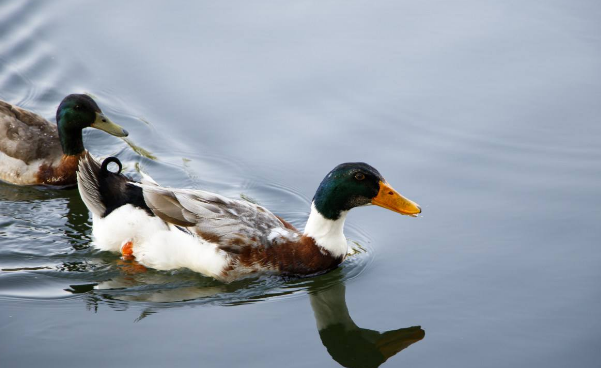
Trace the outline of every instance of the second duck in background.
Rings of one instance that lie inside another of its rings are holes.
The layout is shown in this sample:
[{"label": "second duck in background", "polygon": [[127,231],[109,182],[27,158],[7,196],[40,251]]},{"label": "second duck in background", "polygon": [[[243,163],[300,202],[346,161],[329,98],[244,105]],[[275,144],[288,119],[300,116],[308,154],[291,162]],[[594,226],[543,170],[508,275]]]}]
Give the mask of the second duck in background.
[{"label": "second duck in background", "polygon": [[118,137],[124,137],[129,134],[126,130],[110,121],[104,114],[92,98],[84,94],[71,94],[64,98],[57,109],[56,118],[57,124],[52,124],[39,115],[0,100],[0,180],[6,182],[17,185],[38,185],[63,187],[76,185],[76,172],[79,159],[86,151],[83,144],[82,129],[89,127],[99,129]]}]

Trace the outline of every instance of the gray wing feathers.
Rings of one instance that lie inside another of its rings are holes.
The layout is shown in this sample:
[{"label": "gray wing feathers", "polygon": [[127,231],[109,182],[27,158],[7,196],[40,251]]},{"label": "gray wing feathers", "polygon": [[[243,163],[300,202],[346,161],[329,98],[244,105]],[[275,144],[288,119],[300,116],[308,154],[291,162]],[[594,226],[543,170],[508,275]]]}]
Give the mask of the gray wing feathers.
[{"label": "gray wing feathers", "polygon": [[[153,188],[153,190],[143,190],[144,198],[145,202],[153,212],[156,215],[165,221],[181,226],[188,227],[195,226],[194,215],[180,206],[176,197],[172,193],[154,185],[148,187],[149,188]],[[148,188],[139,184],[135,184],[143,188]]]},{"label": "gray wing feathers", "polygon": [[99,163],[94,159],[90,153],[86,152],[86,154],[81,158],[79,162],[77,174],[78,189],[82,199],[90,211],[100,217],[105,213],[106,209],[101,200],[99,189],[98,177],[101,167]]},{"label": "gray wing feathers", "polygon": [[193,227],[197,234],[206,239],[219,244],[222,249],[232,252],[239,252],[243,246],[256,245],[272,245],[275,237],[270,236],[272,229],[280,229],[281,236],[295,237],[297,233],[285,228],[282,222],[273,214],[261,206],[245,201],[229,199],[219,195],[199,190],[173,189],[141,184],[134,184],[143,188],[144,197],[147,204],[156,215],[168,222],[187,227]]},{"label": "gray wing feathers", "polygon": [[142,175],[141,183],[147,185],[159,186],[157,182],[149,176],[149,175],[142,171],[140,171],[141,177]]}]

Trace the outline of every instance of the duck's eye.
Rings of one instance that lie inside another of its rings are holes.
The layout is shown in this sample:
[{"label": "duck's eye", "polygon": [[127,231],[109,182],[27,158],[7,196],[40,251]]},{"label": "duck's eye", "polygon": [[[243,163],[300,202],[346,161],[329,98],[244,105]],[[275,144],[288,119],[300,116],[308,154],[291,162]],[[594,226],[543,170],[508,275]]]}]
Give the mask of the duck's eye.
[{"label": "duck's eye", "polygon": [[75,105],[74,108],[75,110],[79,110],[80,108],[80,106],[79,105]]},{"label": "duck's eye", "polygon": [[356,180],[360,181],[365,179],[365,175],[364,174],[359,172],[360,173],[356,173],[354,177],[355,177]]}]

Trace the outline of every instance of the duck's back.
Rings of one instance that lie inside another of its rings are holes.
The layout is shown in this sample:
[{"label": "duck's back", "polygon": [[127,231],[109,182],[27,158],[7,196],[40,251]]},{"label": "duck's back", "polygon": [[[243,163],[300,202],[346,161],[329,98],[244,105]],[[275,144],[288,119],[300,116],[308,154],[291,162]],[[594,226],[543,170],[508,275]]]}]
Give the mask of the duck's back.
[{"label": "duck's back", "polygon": [[0,100],[0,180],[16,184],[35,184],[35,177],[40,166],[44,164],[51,164],[61,159],[62,153],[57,126],[50,123],[38,115]]}]

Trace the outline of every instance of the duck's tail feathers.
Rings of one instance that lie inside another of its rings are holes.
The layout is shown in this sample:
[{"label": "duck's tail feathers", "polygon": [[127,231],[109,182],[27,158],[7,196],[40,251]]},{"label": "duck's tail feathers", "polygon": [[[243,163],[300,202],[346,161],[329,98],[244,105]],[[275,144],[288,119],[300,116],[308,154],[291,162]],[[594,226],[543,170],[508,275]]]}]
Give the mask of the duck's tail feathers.
[{"label": "duck's tail feathers", "polygon": [[[151,216],[152,213],[144,201],[142,189],[136,186],[132,185],[130,179],[121,173],[122,167],[120,160],[114,157],[108,157],[100,164],[87,152],[80,160],[77,174],[79,191],[82,198],[89,210],[99,217],[103,217],[108,216],[111,212],[124,205],[129,204],[147,211]],[[108,169],[108,165],[112,163],[118,164],[118,171],[113,172]]]},{"label": "duck's tail feathers", "polygon": [[81,197],[88,209],[94,214],[100,217],[102,217],[106,211],[106,207],[103,202],[100,192],[100,187],[99,178],[102,166],[98,163],[90,153],[86,152],[80,160],[78,165],[77,178],[78,188]]},{"label": "duck's tail feathers", "polygon": [[142,178],[140,182],[142,184],[152,186],[159,186],[159,184],[147,174],[142,171],[140,171]]}]

